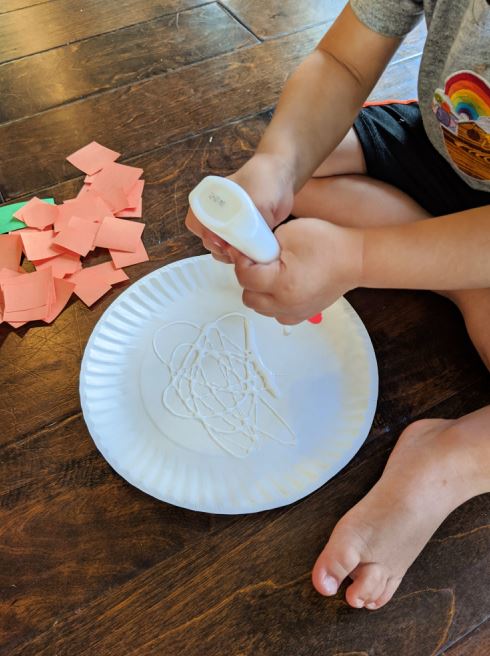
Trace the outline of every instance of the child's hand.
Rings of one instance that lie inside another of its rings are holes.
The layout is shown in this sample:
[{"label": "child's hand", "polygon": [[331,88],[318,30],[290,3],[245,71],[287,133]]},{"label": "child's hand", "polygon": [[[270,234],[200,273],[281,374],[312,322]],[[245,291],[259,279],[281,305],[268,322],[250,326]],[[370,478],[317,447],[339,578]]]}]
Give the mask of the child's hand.
[{"label": "child's hand", "polygon": [[226,263],[232,262],[226,252],[228,245],[224,240],[200,223],[190,208],[189,208],[185,220],[185,224],[188,229],[202,240],[204,248],[208,250],[216,260]]},{"label": "child's hand", "polygon": [[[261,214],[266,220],[270,227],[274,227],[289,216],[293,202],[293,185],[280,160],[276,156],[265,154],[256,154],[242,167],[235,173],[229,177],[243,188],[249,195]],[[217,260],[230,263],[231,261],[227,253],[227,244],[219,237],[201,224],[189,208],[185,222],[188,229],[202,239],[204,246]]]},{"label": "child's hand", "polygon": [[234,263],[237,279],[244,289],[243,301],[246,306],[266,316],[274,317],[282,324],[296,324],[325,309],[346,292],[359,285],[362,272],[363,232],[355,229],[340,227],[318,219],[298,219],[278,228],[275,233],[281,247],[280,259],[267,265],[254,263],[236,250],[229,247],[227,251]]}]

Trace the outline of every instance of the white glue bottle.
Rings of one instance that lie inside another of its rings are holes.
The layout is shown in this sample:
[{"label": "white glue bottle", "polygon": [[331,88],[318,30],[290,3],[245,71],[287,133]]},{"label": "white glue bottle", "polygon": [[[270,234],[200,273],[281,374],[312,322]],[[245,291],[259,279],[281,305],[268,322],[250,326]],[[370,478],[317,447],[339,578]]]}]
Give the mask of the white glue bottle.
[{"label": "white glue bottle", "polygon": [[197,219],[206,227],[255,262],[265,264],[269,263],[277,259],[280,254],[280,246],[272,231],[245,190],[235,182],[229,179],[216,176],[207,176],[190,192],[189,199],[190,206]]}]

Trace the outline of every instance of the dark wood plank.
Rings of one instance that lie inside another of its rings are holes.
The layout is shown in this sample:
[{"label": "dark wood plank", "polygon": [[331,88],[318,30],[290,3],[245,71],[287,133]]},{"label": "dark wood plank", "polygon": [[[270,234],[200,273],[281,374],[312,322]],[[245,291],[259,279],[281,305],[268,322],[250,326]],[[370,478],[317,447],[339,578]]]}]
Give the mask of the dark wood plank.
[{"label": "dark wood plank", "polygon": [[261,0],[221,0],[223,4],[247,26],[255,35],[262,39],[268,39],[298,31],[326,21],[333,21],[338,15],[346,4],[346,0],[310,0],[306,2],[299,2],[295,0],[270,0],[266,3]]},{"label": "dark wood plank", "polygon": [[0,126],[0,161],[5,169],[0,177],[10,198],[38,187],[56,183],[76,175],[76,170],[64,160],[65,156],[80,146],[94,139],[129,156],[144,152],[246,115],[251,115],[274,104],[283,85],[285,77],[314,46],[323,32],[321,28],[314,29],[229,54],[165,75],[156,76],[148,80],[45,112],[39,115]]},{"label": "dark wood plank", "polygon": [[[380,433],[332,482],[292,507],[245,517],[217,519],[162,505],[124,484],[95,452],[77,417],[8,451],[10,466],[5,468],[11,480],[26,485],[3,506],[1,528],[6,567],[2,571],[3,616],[13,631],[3,645],[9,656],[35,656],[103,654],[161,654],[195,656],[231,653],[247,655],[312,654],[366,653],[381,656],[431,656],[488,616],[488,600],[480,593],[488,588],[490,567],[489,495],[479,497],[461,507],[443,524],[406,577],[393,601],[377,613],[350,610],[340,596],[328,600],[317,595],[310,585],[310,567],[338,518],[376,481],[400,427]],[[439,408],[440,413],[451,411],[452,400]]]},{"label": "dark wood plank", "polygon": [[0,86],[3,90],[3,100],[0,110],[0,122],[21,118],[65,103],[72,100],[167,72],[256,42],[254,37],[217,4],[213,3],[202,7],[182,12],[177,15],[165,16],[83,41],[17,60],[0,66]]},{"label": "dark wood plank", "polygon": [[6,13],[20,9],[53,1],[54,0],[3,0],[0,6],[0,14]]},{"label": "dark wood plank", "polygon": [[47,430],[18,441],[2,451],[1,461],[0,514],[1,557],[0,580],[0,653],[8,654],[13,644],[36,629],[48,629],[60,613],[74,610],[112,587],[123,584],[136,574],[185,550],[234,522],[234,517],[193,513],[164,504],[136,491],[117,476],[99,455],[87,432],[81,416],[77,415]]},{"label": "dark wood plank", "polygon": [[442,656],[487,656],[489,651],[490,641],[490,620],[488,620],[448,649],[443,652]]},{"label": "dark wood plank", "polygon": [[[78,175],[76,170],[64,159],[66,155],[93,139],[121,152],[127,157],[150,150],[264,110],[275,104],[288,74],[316,44],[324,30],[319,26],[305,31],[218,57],[185,69],[154,78],[45,112],[35,116],[0,126],[0,157],[4,196],[13,198]],[[394,85],[400,97],[413,97],[419,60],[414,58],[393,65],[378,86],[373,97],[383,98],[394,93]],[[116,112],[119,121],[113,120]]]},{"label": "dark wood plank", "polygon": [[141,22],[203,4],[201,0],[125,0],[118,0],[117,4],[96,0],[52,0],[51,2],[33,5],[4,14],[0,23],[0,63],[70,43]]}]

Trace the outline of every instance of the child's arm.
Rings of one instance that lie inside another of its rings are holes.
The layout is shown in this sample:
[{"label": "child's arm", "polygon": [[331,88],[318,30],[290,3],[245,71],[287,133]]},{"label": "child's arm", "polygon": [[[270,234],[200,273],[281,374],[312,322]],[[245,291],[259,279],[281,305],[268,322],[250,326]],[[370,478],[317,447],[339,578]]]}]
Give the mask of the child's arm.
[{"label": "child's arm", "polygon": [[400,43],[400,38],[386,37],[371,30],[362,23],[348,4],[315,49],[295,71],[285,86],[270,124],[260,142],[256,153],[274,156],[289,173],[295,191],[299,190],[323,161],[341,141],[352,125],[360,109]]},{"label": "child's arm", "polygon": [[368,229],[364,231],[363,270],[360,286],[441,290],[452,290],[490,287],[490,205],[445,216],[392,227]]},{"label": "child's arm", "polygon": [[[382,36],[366,27],[355,15],[348,4],[315,50],[299,67],[286,84],[271,122],[264,134],[255,155],[231,177],[247,191],[262,214],[271,226],[277,225],[290,214],[294,193],[303,185],[313,172],[340,142],[351,126],[359,110],[399,44],[400,38]],[[223,241],[199,223],[190,209],[186,218],[186,226],[201,238],[205,246],[219,259],[224,259]]]},{"label": "child's arm", "polygon": [[452,290],[490,287],[490,205],[454,214],[393,227],[361,229],[340,227],[318,219],[301,219],[277,228],[276,235],[281,245],[281,259],[268,265],[255,264],[233,249],[228,251],[234,261],[237,278],[244,289],[243,300],[246,305],[267,316],[273,316],[283,323],[297,323],[317,313],[331,304],[347,291],[356,287],[401,288],[440,290]]}]

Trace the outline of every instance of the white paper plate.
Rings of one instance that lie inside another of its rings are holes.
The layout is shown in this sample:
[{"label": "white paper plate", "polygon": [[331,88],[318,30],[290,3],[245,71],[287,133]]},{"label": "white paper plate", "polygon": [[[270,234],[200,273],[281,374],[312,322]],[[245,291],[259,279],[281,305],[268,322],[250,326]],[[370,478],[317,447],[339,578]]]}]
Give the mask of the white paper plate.
[{"label": "white paper plate", "polygon": [[[208,255],[175,262],[146,276],[122,293],[100,318],[88,342],[81,367],[80,394],[84,418],[97,447],[111,466],[132,485],[157,498],[185,508],[216,513],[249,513],[292,503],[320,487],[348,463],[367,437],[374,416],[378,389],[377,365],[372,345],[362,322],[346,300],[340,299],[324,313],[322,324],[302,323],[286,336],[278,323],[246,309],[241,302],[241,291],[231,267],[216,262]],[[191,416],[196,410],[207,417],[200,421]],[[250,344],[244,335],[248,329]]]}]

